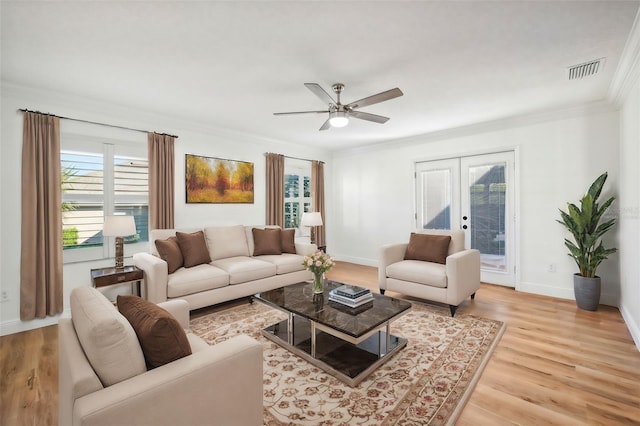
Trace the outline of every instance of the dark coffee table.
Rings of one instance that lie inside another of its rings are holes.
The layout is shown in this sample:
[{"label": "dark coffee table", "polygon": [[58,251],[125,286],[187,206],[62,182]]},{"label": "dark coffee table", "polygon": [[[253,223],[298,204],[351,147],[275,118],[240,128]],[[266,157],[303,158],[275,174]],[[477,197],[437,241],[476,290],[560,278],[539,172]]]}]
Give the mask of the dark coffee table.
[{"label": "dark coffee table", "polygon": [[267,338],[327,372],[351,386],[355,386],[407,344],[407,339],[390,334],[390,324],[409,310],[412,306],[409,302],[374,293],[372,302],[358,308],[350,308],[332,301],[328,301],[328,292],[344,284],[341,283],[326,280],[324,293],[316,295],[312,294],[312,283],[304,282],[257,294],[255,299],[287,313],[288,318],[264,329],[261,333]]}]

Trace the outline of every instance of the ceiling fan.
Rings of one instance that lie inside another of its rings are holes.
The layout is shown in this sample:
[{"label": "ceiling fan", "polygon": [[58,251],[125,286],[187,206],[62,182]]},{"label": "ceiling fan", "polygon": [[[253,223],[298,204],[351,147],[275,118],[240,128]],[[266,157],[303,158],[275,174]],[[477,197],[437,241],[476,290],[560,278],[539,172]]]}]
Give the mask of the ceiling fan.
[{"label": "ceiling fan", "polygon": [[359,100],[345,105],[341,104],[341,94],[345,86],[339,82],[331,86],[337,97],[337,101],[332,98],[321,86],[315,83],[305,83],[306,87],[325,103],[328,105],[328,109],[324,110],[312,111],[284,112],[274,113],[274,115],[315,114],[328,113],[329,117],[319,130],[326,130],[330,127],[343,127],[347,125],[350,117],[356,118],[382,124],[388,121],[388,117],[378,115],[359,111],[356,109],[389,100],[403,95],[403,92],[398,88],[391,89]]}]

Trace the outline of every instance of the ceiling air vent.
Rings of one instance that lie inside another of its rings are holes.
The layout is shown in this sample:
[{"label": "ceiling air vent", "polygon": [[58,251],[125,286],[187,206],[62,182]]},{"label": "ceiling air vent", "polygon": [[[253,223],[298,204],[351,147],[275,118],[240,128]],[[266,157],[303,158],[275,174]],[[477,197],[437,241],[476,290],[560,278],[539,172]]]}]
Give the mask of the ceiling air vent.
[{"label": "ceiling air vent", "polygon": [[567,68],[568,72],[568,80],[576,80],[593,75],[599,72],[604,66],[605,58],[600,58],[588,62],[572,66]]}]

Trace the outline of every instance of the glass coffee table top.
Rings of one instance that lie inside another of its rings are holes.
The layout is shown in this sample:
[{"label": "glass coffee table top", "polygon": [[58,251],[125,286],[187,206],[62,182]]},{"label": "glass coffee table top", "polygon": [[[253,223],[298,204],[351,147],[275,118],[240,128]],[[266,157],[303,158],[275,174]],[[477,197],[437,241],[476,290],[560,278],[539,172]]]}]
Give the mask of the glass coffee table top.
[{"label": "glass coffee table top", "polygon": [[313,295],[312,290],[312,284],[304,282],[257,294],[256,298],[265,303],[286,312],[290,312],[334,329],[355,338],[361,337],[372,330],[380,327],[392,318],[396,317],[411,308],[411,303],[406,301],[373,293],[374,301],[357,308],[350,308],[344,305],[328,300],[329,291],[343,285],[342,283],[331,281],[325,281],[323,294]]},{"label": "glass coffee table top", "polygon": [[304,282],[256,294],[256,299],[288,314],[288,319],[266,327],[261,333],[267,338],[326,371],[351,386],[355,386],[367,376],[407,344],[407,339],[390,334],[390,323],[411,309],[410,302],[373,293],[373,301],[354,309],[328,299],[329,291],[342,285],[338,282],[326,281],[324,294],[312,294],[312,283]]}]

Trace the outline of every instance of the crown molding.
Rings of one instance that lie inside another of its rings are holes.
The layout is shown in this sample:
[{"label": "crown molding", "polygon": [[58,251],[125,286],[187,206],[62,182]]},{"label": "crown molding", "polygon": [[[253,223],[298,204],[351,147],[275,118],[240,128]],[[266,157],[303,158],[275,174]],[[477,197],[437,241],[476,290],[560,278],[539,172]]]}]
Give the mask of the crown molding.
[{"label": "crown molding", "polygon": [[613,77],[608,93],[608,100],[618,108],[620,108],[631,89],[640,76],[640,9],[637,14],[616,70]]},{"label": "crown molding", "polygon": [[601,100],[557,109],[541,111],[483,122],[402,138],[385,141],[372,145],[349,148],[331,152],[334,158],[365,154],[378,150],[395,149],[456,138],[520,127],[595,114],[615,112],[617,108],[607,100]]},{"label": "crown molding", "polygon": [[[180,132],[185,130],[217,137],[223,140],[235,141],[289,147],[293,146],[299,149],[299,145],[292,142],[269,138],[264,136],[216,126],[200,121],[192,120],[183,117],[141,110],[132,107],[78,95],[37,87],[27,86],[2,79],[1,84],[2,97],[15,97],[28,104],[20,107],[63,116],[68,115],[77,119],[93,121],[103,121],[106,114],[113,125],[137,128],[145,127],[153,131],[161,133],[174,134],[180,138]],[[312,150],[328,155],[328,151],[321,148],[312,148]],[[49,110],[49,104],[54,107],[62,110]],[[82,114],[77,113],[82,110]]]}]

